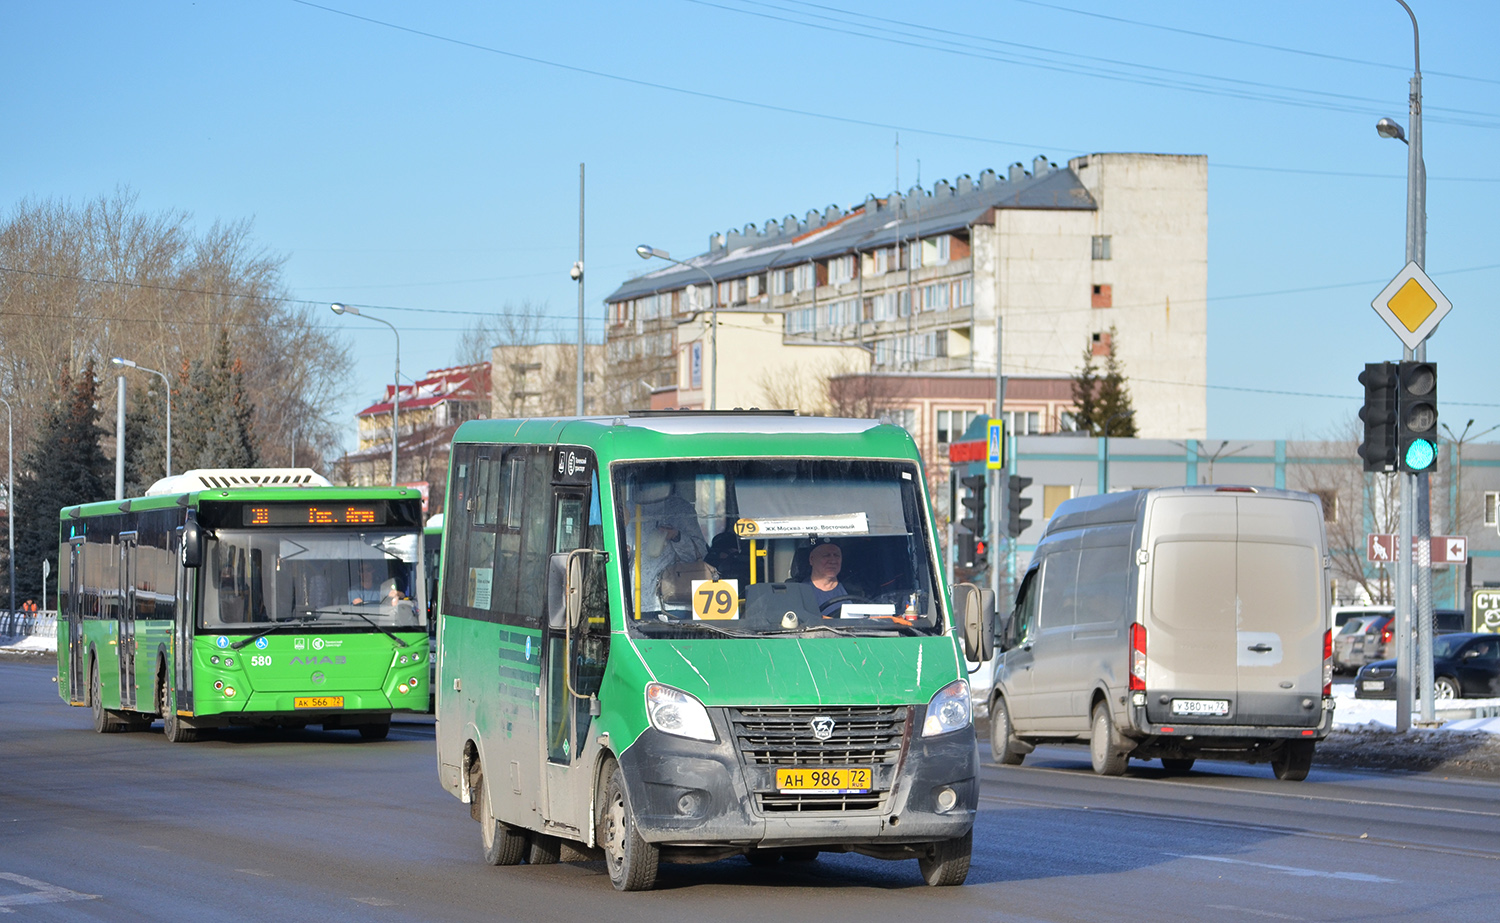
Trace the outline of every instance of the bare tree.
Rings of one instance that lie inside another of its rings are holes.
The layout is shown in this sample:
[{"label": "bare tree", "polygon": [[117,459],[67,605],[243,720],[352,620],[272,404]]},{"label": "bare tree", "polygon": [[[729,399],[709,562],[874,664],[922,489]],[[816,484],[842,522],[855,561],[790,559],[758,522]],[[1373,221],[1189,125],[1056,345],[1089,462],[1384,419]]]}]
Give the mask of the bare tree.
[{"label": "bare tree", "polygon": [[1323,503],[1326,533],[1333,572],[1341,587],[1358,587],[1358,592],[1339,591],[1339,602],[1353,603],[1367,600],[1379,604],[1390,604],[1393,566],[1367,562],[1367,526],[1376,533],[1398,533],[1398,477],[1393,474],[1366,474],[1355,451],[1363,430],[1358,422],[1346,421],[1331,440],[1301,443],[1296,454],[1310,462],[1287,466],[1288,487],[1317,494]]}]

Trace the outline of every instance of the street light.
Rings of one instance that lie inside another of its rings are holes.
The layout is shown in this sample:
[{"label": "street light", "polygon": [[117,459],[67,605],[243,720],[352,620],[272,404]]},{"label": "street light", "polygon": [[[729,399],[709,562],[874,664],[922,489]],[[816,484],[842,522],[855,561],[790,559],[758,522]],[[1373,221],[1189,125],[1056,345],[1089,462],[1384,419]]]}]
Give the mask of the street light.
[{"label": "street light", "polygon": [[166,397],[166,434],[165,459],[166,477],[172,477],[171,400],[171,382],[167,375],[159,371],[141,366],[133,361],[119,357],[115,357],[110,360],[113,365],[120,368],[131,368],[157,375],[164,381]]},{"label": "street light", "polygon": [[1119,412],[1106,419],[1102,427],[1103,446],[1101,479],[1103,493],[1109,493],[1109,476],[1108,472],[1109,456],[1108,451],[1110,426],[1117,421],[1131,416],[1136,412],[1132,409]]},{"label": "street light", "polygon": [[399,432],[398,426],[400,378],[399,355],[400,346],[399,333],[395,326],[384,320],[373,316],[362,314],[355,306],[338,303],[332,303],[331,308],[336,315],[350,314],[383,324],[391,329],[396,339],[395,370],[392,417],[391,476],[391,485],[396,487],[398,458],[397,447]]},{"label": "street light", "polygon": [[672,258],[666,251],[643,244],[636,248],[637,254],[643,259],[658,258],[700,272],[709,280],[712,300],[711,316],[712,322],[710,368],[710,410],[717,410],[716,380],[717,376],[717,349],[718,315],[717,283],[713,276],[703,267]]},{"label": "street light", "polygon": [[10,611],[14,613],[16,604],[15,573],[15,544],[14,540],[15,502],[13,472],[13,412],[9,401],[0,397],[0,403],[5,405],[7,412],[7,453],[8,469],[7,492],[7,518],[9,573]]}]

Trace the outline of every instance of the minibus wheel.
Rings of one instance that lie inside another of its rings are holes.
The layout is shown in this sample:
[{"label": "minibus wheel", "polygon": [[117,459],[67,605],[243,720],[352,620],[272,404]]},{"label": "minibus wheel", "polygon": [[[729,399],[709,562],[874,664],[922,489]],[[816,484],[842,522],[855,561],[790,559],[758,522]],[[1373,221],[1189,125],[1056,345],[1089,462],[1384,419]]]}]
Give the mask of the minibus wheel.
[{"label": "minibus wheel", "polygon": [[623,772],[615,761],[611,761],[605,768],[603,776],[606,780],[604,794],[600,801],[599,827],[608,870],[614,887],[621,891],[636,891],[649,890],[654,887],[659,865],[659,852],[656,846],[644,841],[636,828],[632,812],[626,799]]},{"label": "minibus wheel", "polygon": [[479,820],[484,858],[488,864],[498,866],[510,866],[520,864],[527,852],[528,840],[526,833],[496,820],[481,775],[479,784],[474,787],[472,795],[479,803]]},{"label": "minibus wheel", "polygon": [[965,881],[970,867],[972,850],[972,829],[960,837],[936,842],[932,845],[930,854],[918,858],[919,869],[928,886],[958,886]]}]

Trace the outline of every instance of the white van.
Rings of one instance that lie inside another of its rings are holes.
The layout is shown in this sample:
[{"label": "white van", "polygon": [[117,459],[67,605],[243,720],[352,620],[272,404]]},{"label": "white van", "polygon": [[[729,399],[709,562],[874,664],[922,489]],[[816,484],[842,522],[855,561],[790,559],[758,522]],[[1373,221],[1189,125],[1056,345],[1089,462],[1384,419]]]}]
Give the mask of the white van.
[{"label": "white van", "polygon": [[1197,486],[1132,491],[1079,498],[1062,503],[1049,521],[1019,588],[1013,611],[1003,626],[989,702],[992,750],[996,762],[1018,765],[1037,743],[1087,740],[1096,773],[1122,774],[1130,759],[1159,759],[1168,771],[1185,772],[1200,758],[1271,762],[1278,779],[1305,779],[1317,742],[1327,735],[1332,719],[1328,561],[1321,503],[1313,494],[1255,487]]}]

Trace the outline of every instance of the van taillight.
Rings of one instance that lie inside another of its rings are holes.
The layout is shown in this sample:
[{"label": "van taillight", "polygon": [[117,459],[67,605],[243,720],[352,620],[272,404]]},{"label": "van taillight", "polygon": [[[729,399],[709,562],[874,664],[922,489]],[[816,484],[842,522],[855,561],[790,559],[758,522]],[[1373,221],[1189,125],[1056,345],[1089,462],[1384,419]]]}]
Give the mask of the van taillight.
[{"label": "van taillight", "polygon": [[1145,681],[1146,675],[1146,630],[1143,624],[1135,623],[1130,626],[1130,644],[1131,654],[1129,684],[1129,692],[1144,691],[1146,687]]},{"label": "van taillight", "polygon": [[1333,675],[1333,664],[1332,660],[1333,644],[1332,640],[1333,634],[1331,630],[1326,630],[1323,649],[1324,658],[1323,663],[1323,686],[1322,695],[1331,696],[1331,690]]}]

